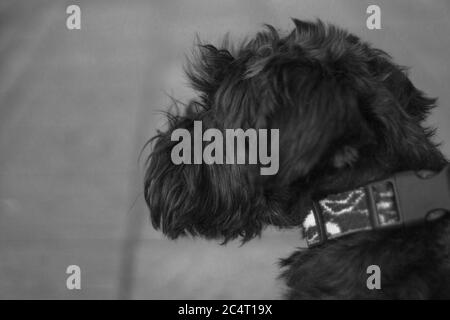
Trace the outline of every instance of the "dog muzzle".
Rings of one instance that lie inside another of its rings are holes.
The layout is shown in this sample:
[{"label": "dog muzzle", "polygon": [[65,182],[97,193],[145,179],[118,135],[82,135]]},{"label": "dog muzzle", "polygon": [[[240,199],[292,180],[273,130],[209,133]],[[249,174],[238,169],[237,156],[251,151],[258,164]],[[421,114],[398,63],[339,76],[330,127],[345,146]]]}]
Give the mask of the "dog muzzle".
[{"label": "dog muzzle", "polygon": [[439,218],[444,214],[450,212],[450,165],[448,165],[438,173],[427,171],[409,171],[396,174],[386,179],[371,183],[352,190],[328,196],[318,201],[314,201],[311,209],[303,222],[304,233],[308,247],[317,246],[330,239],[335,239],[356,232],[414,225]]}]

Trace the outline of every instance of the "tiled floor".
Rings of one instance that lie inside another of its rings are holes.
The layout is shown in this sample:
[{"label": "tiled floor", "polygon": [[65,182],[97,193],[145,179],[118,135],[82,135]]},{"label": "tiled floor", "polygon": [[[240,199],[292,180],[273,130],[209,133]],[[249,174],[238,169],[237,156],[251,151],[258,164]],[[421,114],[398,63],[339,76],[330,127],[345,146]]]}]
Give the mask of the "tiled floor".
[{"label": "tiled floor", "polygon": [[[281,27],[290,27],[289,17],[310,18],[319,17],[346,27],[391,53],[399,63],[412,66],[411,75],[417,85],[440,99],[440,108],[433,113],[430,122],[439,127],[438,140],[444,140],[443,151],[450,156],[450,90],[450,67],[447,62],[450,55],[450,6],[446,0],[434,1],[431,5],[424,1],[381,1],[383,30],[371,32],[365,28],[365,9],[370,1],[254,1],[121,1],[115,0],[78,1],[82,10],[82,30],[70,31],[65,28],[65,1],[1,0],[0,5],[0,298],[278,298],[283,287],[275,280],[278,270],[276,262],[302,243],[297,231],[268,230],[262,237],[240,248],[235,242],[225,247],[198,239],[170,242],[150,228],[140,186],[142,173],[137,163],[138,152],[146,140],[163,121],[159,112],[168,104],[167,93],[183,98],[190,95],[181,72],[185,54],[189,52],[196,31],[205,38],[214,40],[227,31],[238,37],[254,32],[265,22]],[[67,291],[65,268],[72,263],[82,268],[82,291]]]}]

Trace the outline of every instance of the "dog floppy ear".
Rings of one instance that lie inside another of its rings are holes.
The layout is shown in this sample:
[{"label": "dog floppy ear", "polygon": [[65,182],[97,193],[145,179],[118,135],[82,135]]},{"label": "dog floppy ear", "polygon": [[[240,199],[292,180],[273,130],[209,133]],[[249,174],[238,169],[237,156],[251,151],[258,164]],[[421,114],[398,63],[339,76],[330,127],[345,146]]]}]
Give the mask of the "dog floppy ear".
[{"label": "dog floppy ear", "polygon": [[328,152],[338,146],[342,146],[339,140],[346,134],[348,125],[355,129],[363,126],[358,106],[358,97],[351,85],[332,76],[323,76],[327,71],[318,64],[310,63],[298,63],[298,59],[286,58],[285,54],[272,59],[261,76],[265,76],[265,82],[268,88],[266,92],[267,98],[265,102],[270,110],[282,110],[272,115],[270,122],[270,128],[280,128],[280,167],[277,177],[277,182],[282,185],[289,185],[293,180],[309,175],[314,169],[321,170],[318,166],[324,164],[323,158],[329,156]]}]

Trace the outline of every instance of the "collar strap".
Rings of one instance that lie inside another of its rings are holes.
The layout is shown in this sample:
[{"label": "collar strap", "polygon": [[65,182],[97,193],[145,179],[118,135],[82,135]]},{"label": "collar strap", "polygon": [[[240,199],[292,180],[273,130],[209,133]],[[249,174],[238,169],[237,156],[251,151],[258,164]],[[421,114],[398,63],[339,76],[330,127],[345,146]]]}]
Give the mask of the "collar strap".
[{"label": "collar strap", "polygon": [[384,180],[374,182],[352,190],[328,196],[318,201],[314,201],[303,223],[303,228],[308,247],[319,245],[330,239],[334,239],[356,232],[402,226],[419,223],[439,217],[441,217],[432,213],[450,212],[450,165],[448,165],[438,173],[427,171],[414,172],[410,171],[396,174]]}]

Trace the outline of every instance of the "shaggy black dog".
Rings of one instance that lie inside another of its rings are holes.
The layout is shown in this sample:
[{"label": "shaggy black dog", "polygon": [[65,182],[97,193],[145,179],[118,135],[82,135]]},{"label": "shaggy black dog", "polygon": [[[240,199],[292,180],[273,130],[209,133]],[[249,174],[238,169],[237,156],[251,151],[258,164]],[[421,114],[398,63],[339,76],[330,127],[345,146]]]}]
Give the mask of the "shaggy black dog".
[{"label": "shaggy black dog", "polygon": [[[226,42],[222,48],[200,44],[192,62],[187,66],[187,74],[199,97],[189,102],[182,113],[169,115],[169,129],[153,138],[154,148],[148,160],[145,178],[145,198],[150,209],[153,224],[171,238],[185,235],[200,236],[226,241],[239,237],[245,242],[260,234],[264,226],[297,227],[302,225],[312,201],[380,179],[401,171],[426,169],[438,171],[446,165],[447,161],[432,141],[433,131],[422,123],[436,101],[427,97],[412,84],[403,68],[392,61],[388,54],[363,42],[356,36],[334,26],[322,23],[293,20],[296,26],[292,32],[283,34],[270,26],[234,49]],[[411,298],[450,298],[450,220],[446,217],[435,222],[408,228],[354,233],[306,250],[301,249],[281,262],[285,270],[282,276],[288,287],[286,298],[294,299],[313,298],[380,298],[384,299]],[[171,140],[171,132],[178,127],[192,131],[195,119],[203,122],[203,128],[278,128],[280,161],[278,174],[271,176],[261,176],[257,165],[174,165],[171,160],[171,149],[177,143]],[[366,285],[368,265],[380,265],[382,289],[370,291]]]}]

